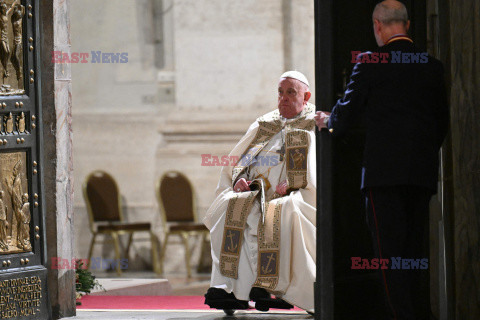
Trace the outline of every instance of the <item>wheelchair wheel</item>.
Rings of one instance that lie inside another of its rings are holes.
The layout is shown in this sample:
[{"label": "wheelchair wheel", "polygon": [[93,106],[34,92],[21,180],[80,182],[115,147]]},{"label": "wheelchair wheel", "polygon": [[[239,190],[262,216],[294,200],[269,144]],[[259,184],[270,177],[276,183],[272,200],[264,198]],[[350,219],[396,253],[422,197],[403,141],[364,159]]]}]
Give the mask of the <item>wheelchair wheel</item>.
[{"label": "wheelchair wheel", "polygon": [[235,312],[235,310],[229,309],[225,309],[223,310],[227,316],[232,316]]}]

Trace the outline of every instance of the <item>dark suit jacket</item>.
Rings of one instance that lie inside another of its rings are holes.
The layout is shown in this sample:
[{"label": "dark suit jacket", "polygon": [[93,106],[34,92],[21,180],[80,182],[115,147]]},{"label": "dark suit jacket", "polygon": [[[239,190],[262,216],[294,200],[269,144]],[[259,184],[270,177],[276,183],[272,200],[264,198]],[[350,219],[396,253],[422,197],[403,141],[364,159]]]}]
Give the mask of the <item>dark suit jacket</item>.
[{"label": "dark suit jacket", "polygon": [[[378,49],[377,54],[389,52],[389,63],[357,63],[352,72],[351,78],[344,95],[333,108],[328,127],[334,136],[342,135],[352,123],[359,120],[362,112],[365,116],[366,136],[363,163],[362,188],[376,186],[413,185],[424,186],[436,191],[438,172],[438,153],[446,134],[449,121],[443,66],[440,61],[417,50],[413,44],[406,40],[396,40]],[[359,60],[375,60],[375,53],[366,53],[368,57],[359,56]],[[398,62],[398,56],[407,53],[401,63],[392,63],[392,58]],[[418,62],[411,63],[411,53],[419,57]]]}]

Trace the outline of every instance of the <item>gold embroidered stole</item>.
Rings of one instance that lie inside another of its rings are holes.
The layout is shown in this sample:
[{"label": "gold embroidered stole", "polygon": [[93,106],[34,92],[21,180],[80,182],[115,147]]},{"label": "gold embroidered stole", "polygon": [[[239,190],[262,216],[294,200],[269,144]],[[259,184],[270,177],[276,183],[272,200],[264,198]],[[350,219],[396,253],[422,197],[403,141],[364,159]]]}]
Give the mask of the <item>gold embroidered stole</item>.
[{"label": "gold embroidered stole", "polygon": [[[258,232],[258,242],[259,248],[257,277],[254,286],[267,288],[273,290],[278,283],[278,275],[280,244],[280,234],[282,198],[264,203],[265,224],[260,218]],[[220,259],[220,271],[222,275],[236,279],[238,278],[238,269],[241,246],[243,242],[243,236],[248,215],[260,190],[237,193],[229,200],[227,210]],[[313,130],[315,123],[313,119],[306,120],[306,116],[314,112],[314,105],[308,104],[304,109],[298,119],[285,126],[286,134],[285,146],[286,150],[286,168],[289,192],[307,186],[308,131]],[[234,185],[239,176],[252,162],[262,149],[266,146],[273,136],[282,130],[282,124],[278,110],[274,111],[258,119],[259,127],[256,135],[236,166],[234,167],[232,175],[232,185]]]},{"label": "gold embroidered stole", "polygon": [[243,236],[248,214],[250,213],[252,205],[259,191],[253,191],[237,193],[230,199],[227,209],[225,225],[220,257],[220,271],[224,276],[238,279],[238,267],[240,256],[240,251],[243,241]]},{"label": "gold embroidered stole", "polygon": [[[257,276],[254,286],[260,287],[274,291],[278,283],[279,279],[280,246],[281,232],[281,217],[283,198],[280,198],[266,203],[265,223],[259,222],[258,229],[258,253]],[[289,192],[307,187],[307,168],[308,146],[308,132],[304,130],[286,127],[286,169]]]}]

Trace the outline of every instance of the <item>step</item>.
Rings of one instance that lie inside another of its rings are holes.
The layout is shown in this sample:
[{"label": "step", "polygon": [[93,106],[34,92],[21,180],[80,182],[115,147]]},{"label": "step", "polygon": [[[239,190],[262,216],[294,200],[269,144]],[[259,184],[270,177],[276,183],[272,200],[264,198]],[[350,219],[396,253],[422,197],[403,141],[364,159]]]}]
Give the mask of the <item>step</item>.
[{"label": "step", "polygon": [[170,295],[172,291],[172,287],[167,279],[155,279],[121,278],[117,279],[113,278],[96,278],[106,291],[96,288],[89,294],[94,295],[99,295],[120,296],[118,295],[131,296],[141,295],[144,296],[155,296]]}]

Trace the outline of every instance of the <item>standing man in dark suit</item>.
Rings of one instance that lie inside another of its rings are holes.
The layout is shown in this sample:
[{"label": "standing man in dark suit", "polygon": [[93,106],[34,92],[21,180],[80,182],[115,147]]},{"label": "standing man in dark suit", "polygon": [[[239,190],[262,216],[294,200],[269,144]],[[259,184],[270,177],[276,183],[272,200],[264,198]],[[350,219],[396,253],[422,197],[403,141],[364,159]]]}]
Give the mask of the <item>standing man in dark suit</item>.
[{"label": "standing man in dark suit", "polygon": [[410,24],[405,6],[400,1],[386,0],[376,6],[372,16],[375,36],[379,49],[375,52],[369,52],[359,55],[351,54],[356,63],[344,95],[336,104],[331,113],[317,112],[316,121],[319,129],[328,128],[333,136],[341,136],[352,123],[359,120],[361,115],[365,115],[366,137],[363,163],[361,188],[365,197],[367,220],[371,233],[376,257],[390,260],[388,269],[380,270],[389,319],[430,319],[429,274],[425,261],[412,269],[411,265],[393,264],[392,258],[409,259],[427,259],[429,255],[428,237],[429,219],[429,201],[437,189],[439,151],[447,131],[449,120],[442,63],[430,56],[418,50],[407,34]]}]

